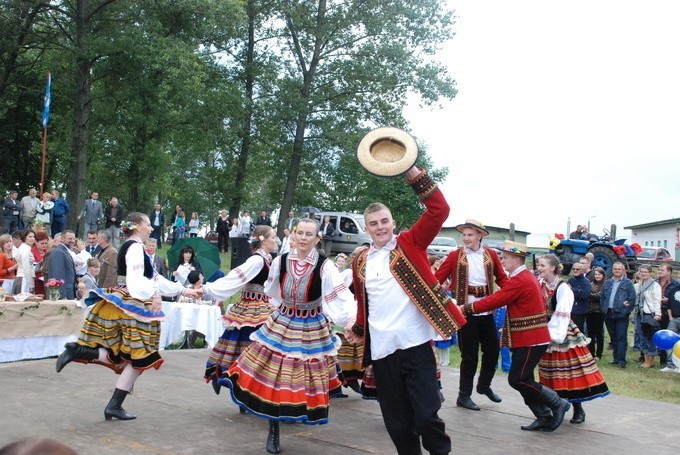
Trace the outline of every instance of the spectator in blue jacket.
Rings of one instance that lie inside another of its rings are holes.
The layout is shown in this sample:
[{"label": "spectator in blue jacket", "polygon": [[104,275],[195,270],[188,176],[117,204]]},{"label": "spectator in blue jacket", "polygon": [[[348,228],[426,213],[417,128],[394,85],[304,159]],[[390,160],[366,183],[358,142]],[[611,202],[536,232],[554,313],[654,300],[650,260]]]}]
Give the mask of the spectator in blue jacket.
[{"label": "spectator in blue jacket", "polygon": [[574,294],[574,303],[571,312],[571,319],[584,334],[585,332],[585,322],[590,309],[589,298],[590,300],[591,283],[585,275],[585,266],[579,262],[572,265],[572,275],[567,282]]},{"label": "spectator in blue jacket", "polygon": [[52,190],[52,201],[54,205],[52,216],[51,232],[52,236],[63,231],[65,227],[67,219],[67,216],[70,210],[69,203],[64,198],[60,197],[60,192],[56,190]]},{"label": "spectator in blue jacket", "polygon": [[616,364],[619,368],[626,368],[626,353],[628,346],[627,337],[629,317],[635,306],[636,298],[634,287],[632,281],[625,276],[625,267],[623,263],[619,262],[615,262],[612,268],[613,276],[608,280],[604,284],[601,296],[600,303],[603,313],[605,313],[605,322],[612,338],[614,360],[610,363]]}]

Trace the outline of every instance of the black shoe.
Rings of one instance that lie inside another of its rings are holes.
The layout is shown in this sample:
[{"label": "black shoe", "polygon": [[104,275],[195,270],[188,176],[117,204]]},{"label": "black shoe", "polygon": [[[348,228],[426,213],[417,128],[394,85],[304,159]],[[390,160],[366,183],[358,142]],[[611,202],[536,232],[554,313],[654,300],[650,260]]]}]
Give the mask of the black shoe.
[{"label": "black shoe", "polygon": [[551,432],[557,429],[562,423],[564,419],[564,416],[569,409],[570,409],[571,405],[568,401],[564,399],[560,399],[556,406],[550,406],[552,410],[553,416],[548,426],[542,430],[546,431]]},{"label": "black shoe", "polygon": [[280,427],[278,421],[269,421],[269,432],[266,445],[266,449],[268,453],[276,454],[280,453]]},{"label": "black shoe", "polygon": [[344,394],[341,390],[331,395],[330,396],[329,398],[333,399],[336,398],[346,398],[349,396],[346,394]]},{"label": "black shoe", "polygon": [[218,395],[220,394],[221,386],[218,382],[218,379],[215,377],[213,377],[211,382],[212,386],[213,389],[216,395]]},{"label": "black shoe", "polygon": [[528,425],[520,426],[521,430],[528,431],[540,431],[546,429],[549,425],[552,417],[538,417],[535,421]]},{"label": "black shoe", "polygon": [[586,421],[586,412],[582,409],[579,411],[574,410],[574,415],[569,422],[578,424]]},{"label": "black shoe", "polygon": [[491,388],[483,389],[479,389],[481,388],[477,387],[477,393],[487,396],[492,402],[498,403],[502,402],[502,398],[498,395],[493,392]]},{"label": "black shoe", "polygon": [[626,367],[626,363],[617,363],[617,366],[622,369],[625,369]]},{"label": "black shoe", "polygon": [[59,373],[66,365],[74,360],[94,360],[99,357],[99,353],[98,349],[80,345],[74,342],[65,343],[65,349],[59,356],[56,363],[56,372]]},{"label": "black shoe", "polygon": [[552,416],[550,408],[543,404],[535,403],[528,406],[536,417],[536,420],[529,425],[521,426],[521,429],[525,431],[538,431],[543,430],[549,426]]},{"label": "black shoe", "polygon": [[470,397],[471,396],[463,395],[459,395],[456,402],[457,406],[465,408],[470,410],[479,411],[480,407],[473,402]]},{"label": "black shoe", "polygon": [[357,393],[361,395],[363,395],[361,388],[358,382],[359,381],[353,380],[348,382],[348,387],[350,388]]},{"label": "black shoe", "polygon": [[107,405],[104,412],[106,420],[112,420],[114,417],[120,420],[129,420],[136,419],[136,416],[127,413],[122,407],[122,403],[126,397],[130,392],[116,388],[110,401]]}]

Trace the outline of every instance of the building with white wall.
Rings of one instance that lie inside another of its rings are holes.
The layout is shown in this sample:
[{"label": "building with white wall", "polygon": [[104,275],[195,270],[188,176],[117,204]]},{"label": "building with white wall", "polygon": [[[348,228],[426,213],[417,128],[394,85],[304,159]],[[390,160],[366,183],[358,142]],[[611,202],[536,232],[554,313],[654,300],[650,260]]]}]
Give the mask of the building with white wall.
[{"label": "building with white wall", "polygon": [[631,243],[637,243],[642,246],[653,246],[666,248],[674,257],[676,261],[680,261],[680,218],[671,219],[624,227],[624,229],[630,229],[632,232]]}]

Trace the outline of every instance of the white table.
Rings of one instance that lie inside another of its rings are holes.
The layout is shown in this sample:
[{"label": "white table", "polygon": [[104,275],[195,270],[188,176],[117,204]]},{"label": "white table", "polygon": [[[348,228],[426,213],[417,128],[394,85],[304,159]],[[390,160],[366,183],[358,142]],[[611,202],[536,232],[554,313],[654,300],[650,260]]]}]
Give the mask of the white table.
[{"label": "white table", "polygon": [[55,302],[50,301],[0,302],[0,363],[57,356],[63,351],[65,343],[77,340],[86,314],[89,310],[78,307],[77,302],[73,301],[60,300]]},{"label": "white table", "polygon": [[160,349],[164,349],[174,342],[184,337],[185,331],[196,331],[203,334],[208,345],[212,348],[224,331],[222,321],[220,308],[216,305],[171,302],[163,302],[163,311],[167,319],[161,323],[160,345]]}]

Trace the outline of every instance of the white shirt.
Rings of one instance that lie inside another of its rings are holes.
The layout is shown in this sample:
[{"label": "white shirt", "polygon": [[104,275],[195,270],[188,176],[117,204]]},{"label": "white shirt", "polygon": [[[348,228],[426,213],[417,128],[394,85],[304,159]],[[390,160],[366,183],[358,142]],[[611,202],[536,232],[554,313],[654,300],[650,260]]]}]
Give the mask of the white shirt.
[{"label": "white shirt", "polygon": [[128,248],[125,258],[127,271],[126,278],[126,286],[127,290],[132,297],[137,299],[146,301],[150,300],[156,292],[160,292],[161,295],[166,296],[173,297],[181,293],[183,287],[180,283],[171,281],[156,273],[152,279],[150,279],[144,276],[144,258],[146,255],[141,241],[137,240],[137,242]]},{"label": "white shirt", "polygon": [[202,286],[207,295],[216,301],[223,301],[228,299],[258,275],[264,266],[263,258],[265,253],[263,252],[257,255],[252,255],[241,265],[233,269],[225,276],[213,282],[206,283]]},{"label": "white shirt", "polygon": [[[468,286],[487,286],[487,279],[484,266],[484,251],[481,245],[476,251],[466,247],[464,249],[468,263]],[[472,303],[481,299],[473,295],[468,295],[467,302]],[[492,312],[475,313],[474,316],[480,316],[492,314]]]},{"label": "white shirt", "polygon": [[390,253],[396,246],[396,236],[391,241],[379,250],[372,246],[368,253],[366,267],[366,289],[368,301],[368,327],[371,338],[371,356],[374,361],[385,357],[400,349],[406,349],[428,342],[436,337],[437,333],[415,305],[392,274],[389,265]]}]

